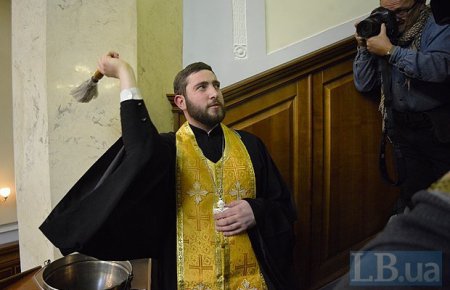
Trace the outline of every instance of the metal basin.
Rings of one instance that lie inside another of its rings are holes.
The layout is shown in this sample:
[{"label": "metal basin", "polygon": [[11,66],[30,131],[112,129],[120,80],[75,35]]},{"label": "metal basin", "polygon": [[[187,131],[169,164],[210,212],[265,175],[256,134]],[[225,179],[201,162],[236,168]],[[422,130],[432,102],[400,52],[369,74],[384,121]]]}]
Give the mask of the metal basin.
[{"label": "metal basin", "polygon": [[79,254],[72,254],[50,263],[40,270],[34,277],[37,284],[44,290],[129,290],[131,287],[131,281],[133,277],[131,263],[127,261],[103,261],[87,256]]}]

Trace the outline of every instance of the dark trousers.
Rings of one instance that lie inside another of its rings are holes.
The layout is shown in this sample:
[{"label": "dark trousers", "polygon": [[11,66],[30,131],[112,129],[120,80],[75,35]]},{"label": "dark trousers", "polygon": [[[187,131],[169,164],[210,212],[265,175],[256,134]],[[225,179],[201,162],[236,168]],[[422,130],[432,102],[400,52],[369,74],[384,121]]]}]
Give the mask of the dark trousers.
[{"label": "dark trousers", "polygon": [[406,179],[401,185],[401,193],[399,202],[400,212],[402,206],[406,206],[411,207],[411,197],[418,191],[427,188],[450,170],[450,143],[445,140],[439,140],[435,133],[434,127],[427,113],[404,113],[394,112],[395,138],[405,159],[406,175]]}]

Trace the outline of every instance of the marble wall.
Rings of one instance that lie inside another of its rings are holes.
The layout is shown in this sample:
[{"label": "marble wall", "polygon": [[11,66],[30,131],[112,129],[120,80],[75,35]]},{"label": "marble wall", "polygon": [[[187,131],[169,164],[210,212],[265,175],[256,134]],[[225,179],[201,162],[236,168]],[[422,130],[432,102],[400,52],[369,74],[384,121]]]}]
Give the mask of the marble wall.
[{"label": "marble wall", "polygon": [[119,105],[119,80],[104,78],[98,84],[99,97],[88,103],[77,103],[70,94],[70,90],[89,79],[95,70],[98,58],[107,52],[113,50],[119,52],[120,57],[128,61],[136,69],[137,55],[136,45],[137,41],[136,1],[75,1],[53,0],[46,2],[46,37],[45,44],[47,60],[45,64],[46,70],[46,88],[45,95],[48,113],[49,161],[52,198],[52,207],[56,204],[74,183],[99,156],[103,152],[120,136]]},{"label": "marble wall", "polygon": [[[23,242],[20,246],[20,251],[26,256],[31,256],[30,262],[35,265],[40,264],[52,254],[52,249],[45,240],[39,237],[37,226],[51,207],[49,158],[48,149],[48,123],[46,81],[46,1],[12,1],[12,26],[13,36],[12,40],[13,76],[13,113],[14,117],[16,185],[17,195],[17,206],[20,231],[20,237]],[[25,263],[23,268],[27,269],[30,266]],[[15,31],[21,31],[15,35]]]}]

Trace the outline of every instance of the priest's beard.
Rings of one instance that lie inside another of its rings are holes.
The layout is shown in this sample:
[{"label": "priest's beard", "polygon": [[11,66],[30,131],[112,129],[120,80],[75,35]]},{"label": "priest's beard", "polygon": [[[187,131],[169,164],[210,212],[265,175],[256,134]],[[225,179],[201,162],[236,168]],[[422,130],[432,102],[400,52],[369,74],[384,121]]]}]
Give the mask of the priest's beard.
[{"label": "priest's beard", "polygon": [[[219,123],[224,119],[225,115],[225,110],[224,106],[221,102],[217,100],[209,104],[204,108],[196,105],[191,102],[186,98],[186,105],[188,114],[194,119],[199,122],[209,127],[212,127]],[[209,109],[213,106],[220,106],[216,109]]]}]

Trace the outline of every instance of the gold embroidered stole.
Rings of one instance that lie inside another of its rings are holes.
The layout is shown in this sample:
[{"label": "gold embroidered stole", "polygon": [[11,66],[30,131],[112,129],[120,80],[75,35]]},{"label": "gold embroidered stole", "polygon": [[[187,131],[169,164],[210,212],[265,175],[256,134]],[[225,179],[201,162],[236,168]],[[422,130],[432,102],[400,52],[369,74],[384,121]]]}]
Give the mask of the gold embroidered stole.
[{"label": "gold embroidered stole", "polygon": [[432,184],[429,188],[429,191],[446,195],[450,197],[450,171],[437,181]]},{"label": "gold embroidered stole", "polygon": [[[224,149],[222,158],[215,164],[205,158],[187,121],[176,133],[177,163],[176,175],[177,181],[177,269],[178,289],[182,290],[249,289],[267,289],[249,240],[248,235],[244,233],[230,237],[224,237],[222,233],[216,232],[213,216],[213,210],[221,195],[225,203],[244,198],[254,198],[256,190],[255,177],[251,160],[245,147],[237,133],[221,124],[224,136]],[[222,187],[223,194],[219,193]]]}]

